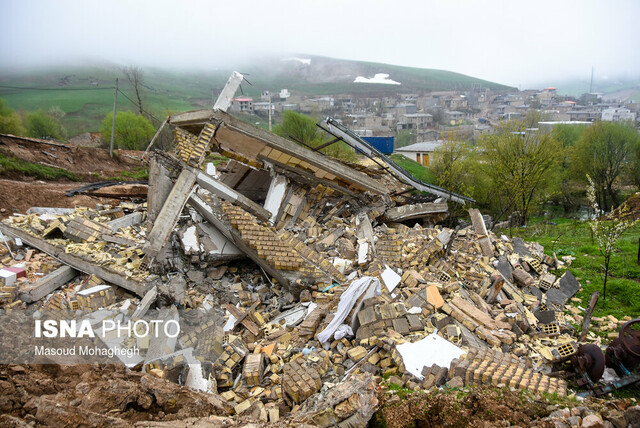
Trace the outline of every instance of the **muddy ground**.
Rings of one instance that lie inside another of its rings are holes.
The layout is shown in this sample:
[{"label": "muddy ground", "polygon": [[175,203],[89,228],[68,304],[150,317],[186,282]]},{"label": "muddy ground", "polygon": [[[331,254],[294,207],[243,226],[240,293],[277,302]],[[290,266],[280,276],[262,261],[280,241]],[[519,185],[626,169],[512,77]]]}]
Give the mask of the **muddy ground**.
[{"label": "muddy ground", "polygon": [[108,150],[50,143],[43,140],[15,138],[0,135],[0,153],[6,157],[18,159],[40,165],[61,168],[73,172],[81,181],[62,180],[58,181],[43,181],[15,173],[0,170],[0,219],[5,218],[15,213],[25,213],[27,209],[37,206],[71,208],[79,205],[93,208],[98,204],[106,204],[115,203],[115,200],[79,195],[67,198],[66,191],[84,186],[92,182],[101,181],[107,178],[122,176],[122,172],[135,172],[147,166],[140,159],[143,152],[131,151],[117,151],[113,158],[109,156]]},{"label": "muddy ground", "polygon": [[[119,365],[78,365],[70,366],[48,365],[2,365],[0,369],[0,426],[93,426],[97,427],[116,426],[243,426],[250,421],[250,416],[228,418],[232,411],[231,407],[217,395],[201,393],[143,373],[129,370]],[[396,391],[380,386],[378,393],[380,408],[368,425],[374,427],[465,427],[526,426],[555,427],[558,419],[552,416],[561,408],[576,413],[598,414],[605,418],[615,412],[623,412],[637,403],[630,399],[617,400],[589,399],[583,402],[570,398],[559,400],[552,397],[537,397],[525,392],[492,387],[443,389],[439,391],[410,393],[406,390]],[[290,415],[281,415],[281,420],[273,426],[292,426]]]},{"label": "muddy ground", "polygon": [[138,372],[126,370],[124,366],[116,365],[101,366],[93,365],[82,365],[64,366],[54,365],[8,366],[0,366],[0,426],[16,426],[21,421],[43,426],[127,426],[140,421],[174,421],[194,417],[204,417],[228,414],[230,408],[218,396],[200,393],[159,378]]}]

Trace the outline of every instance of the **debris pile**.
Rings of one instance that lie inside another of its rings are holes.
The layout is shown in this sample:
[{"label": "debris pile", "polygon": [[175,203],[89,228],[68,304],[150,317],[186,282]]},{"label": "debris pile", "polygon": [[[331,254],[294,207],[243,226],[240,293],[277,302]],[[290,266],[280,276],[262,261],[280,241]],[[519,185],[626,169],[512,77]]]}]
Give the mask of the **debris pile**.
[{"label": "debris pile", "polygon": [[[180,321],[180,336],[161,335],[150,338],[108,337],[100,346],[142,350],[136,357],[116,355],[129,367],[202,391],[218,394],[235,414],[261,422],[276,422],[282,417],[322,425],[364,426],[376,408],[375,386],[384,379],[412,389],[429,389],[443,385],[494,385],[567,395],[567,381],[545,374],[547,364],[570,356],[578,349],[571,324],[581,322],[581,311],[566,305],[581,286],[569,271],[556,277],[557,259],[544,254],[542,246],[489,233],[479,211],[470,209],[471,227],[451,229],[434,225],[446,211],[446,201],[427,194],[411,194],[412,188],[385,171],[384,159],[376,158],[382,167],[365,169],[335,160],[233,118],[220,110],[205,110],[175,115],[169,118],[176,139],[176,154],[154,153],[151,158],[147,203],[63,211],[36,209],[26,215],[13,216],[0,225],[8,244],[1,260],[2,300],[6,310],[25,308],[41,318],[53,311],[98,319],[141,320],[150,317]],[[212,151],[228,159],[216,168],[205,160]]]}]

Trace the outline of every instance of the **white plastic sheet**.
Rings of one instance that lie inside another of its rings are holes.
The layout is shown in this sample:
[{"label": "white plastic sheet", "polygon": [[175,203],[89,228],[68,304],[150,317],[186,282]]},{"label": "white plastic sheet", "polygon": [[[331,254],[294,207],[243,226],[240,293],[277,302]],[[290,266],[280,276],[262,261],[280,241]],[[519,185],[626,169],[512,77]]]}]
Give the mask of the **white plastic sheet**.
[{"label": "white plastic sheet", "polygon": [[402,357],[406,370],[422,381],[423,377],[421,373],[425,366],[429,367],[435,364],[441,367],[449,367],[454,358],[458,358],[466,352],[452,343],[434,333],[432,333],[421,340],[413,343],[406,342],[395,347]]},{"label": "white plastic sheet", "polygon": [[345,292],[341,295],[336,314],[330,323],[323,331],[318,334],[318,340],[322,343],[328,342],[345,319],[361,295],[367,291],[371,287],[375,287],[375,295],[379,295],[381,292],[381,285],[379,279],[372,277],[366,276],[352,282]]}]

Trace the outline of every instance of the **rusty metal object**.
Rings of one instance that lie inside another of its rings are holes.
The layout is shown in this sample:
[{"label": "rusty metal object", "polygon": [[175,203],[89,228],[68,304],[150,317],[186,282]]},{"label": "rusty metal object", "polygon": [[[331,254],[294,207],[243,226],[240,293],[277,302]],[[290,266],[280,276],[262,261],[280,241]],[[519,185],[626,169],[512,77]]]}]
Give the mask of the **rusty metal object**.
[{"label": "rusty metal object", "polygon": [[606,352],[606,365],[614,369],[619,376],[627,375],[632,371],[640,367],[640,331],[630,328],[635,324],[640,324],[640,319],[636,319],[626,322],[622,327],[618,338],[611,342]]},{"label": "rusty metal object", "polygon": [[581,372],[587,373],[592,382],[597,382],[602,377],[605,367],[605,356],[599,346],[592,344],[583,344],[579,346],[578,350],[571,360],[573,365]]}]

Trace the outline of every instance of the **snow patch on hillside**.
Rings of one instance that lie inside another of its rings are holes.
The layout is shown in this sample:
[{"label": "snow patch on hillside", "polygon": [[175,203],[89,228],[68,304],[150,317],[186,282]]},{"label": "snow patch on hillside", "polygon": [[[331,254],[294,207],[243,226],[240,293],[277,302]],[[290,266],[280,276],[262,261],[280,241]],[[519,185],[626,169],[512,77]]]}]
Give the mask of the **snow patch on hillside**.
[{"label": "snow patch on hillside", "polygon": [[304,65],[310,65],[311,63],[311,59],[302,58],[294,57],[288,57],[290,58],[285,58],[281,60],[284,61],[291,61],[298,62]]},{"label": "snow patch on hillside", "polygon": [[389,74],[383,73],[376,73],[373,78],[366,78],[362,76],[357,76],[353,83],[367,83],[386,84],[399,85],[402,83],[389,79]]}]

